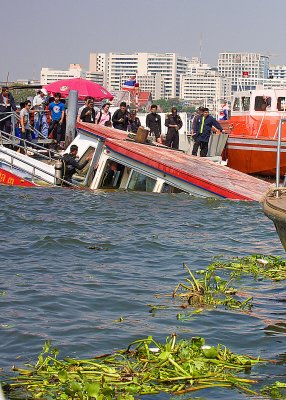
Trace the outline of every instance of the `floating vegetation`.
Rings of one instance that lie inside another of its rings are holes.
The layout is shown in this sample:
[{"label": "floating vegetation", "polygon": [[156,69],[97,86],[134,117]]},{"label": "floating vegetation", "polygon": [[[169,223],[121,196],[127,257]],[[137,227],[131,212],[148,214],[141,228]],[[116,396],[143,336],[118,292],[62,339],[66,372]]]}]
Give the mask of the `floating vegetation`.
[{"label": "floating vegetation", "polygon": [[285,383],[277,381],[275,383],[269,386],[264,387],[261,391],[262,394],[265,395],[269,396],[274,399],[285,399],[286,397],[286,383]]},{"label": "floating vegetation", "polygon": [[253,256],[249,256],[240,258],[234,258],[229,261],[216,261],[207,268],[228,270],[231,271],[231,277],[238,277],[244,274],[252,275],[256,278],[267,278],[276,281],[281,281],[286,279],[286,260],[284,260],[279,256],[252,255]]},{"label": "floating vegetation", "polygon": [[264,361],[247,356],[232,353],[229,349],[222,345],[212,346],[207,346],[204,339],[200,337],[195,337],[190,340],[178,340],[175,334],[166,339],[165,344],[158,343],[151,336],[146,339],[134,341],[126,350],[118,351],[112,354],[106,354],[88,359],[78,359],[66,358],[62,360],[57,359],[58,350],[50,347],[50,342],[46,342],[36,364],[32,365],[28,364],[26,369],[14,368],[13,371],[17,372],[17,376],[8,378],[3,385],[3,389],[10,399],[62,399],[103,400],[120,399],[131,400],[144,395],[155,395],[163,392],[171,394],[183,394],[207,388],[235,388],[250,394],[257,394],[251,387],[256,381],[242,377],[243,372],[249,374],[252,366]]},{"label": "floating vegetation", "polygon": [[216,307],[222,305],[230,309],[241,309],[243,310],[252,308],[252,296],[244,300],[240,300],[237,296],[237,289],[230,286],[233,279],[224,280],[219,276],[215,274],[215,268],[210,268],[203,270],[197,271],[195,275],[202,275],[202,278],[196,277],[189,267],[184,262],[184,266],[189,274],[184,283],[179,283],[173,293],[173,297],[179,298],[185,302],[185,309],[187,304],[196,307]]}]

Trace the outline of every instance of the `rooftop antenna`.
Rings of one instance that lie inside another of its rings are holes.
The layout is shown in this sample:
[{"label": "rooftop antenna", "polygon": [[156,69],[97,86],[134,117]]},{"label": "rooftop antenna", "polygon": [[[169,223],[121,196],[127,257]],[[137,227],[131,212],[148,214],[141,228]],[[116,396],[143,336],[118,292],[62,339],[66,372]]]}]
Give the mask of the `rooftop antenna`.
[{"label": "rooftop antenna", "polygon": [[199,61],[201,67],[202,59],[202,31],[200,34],[200,39],[199,54]]}]

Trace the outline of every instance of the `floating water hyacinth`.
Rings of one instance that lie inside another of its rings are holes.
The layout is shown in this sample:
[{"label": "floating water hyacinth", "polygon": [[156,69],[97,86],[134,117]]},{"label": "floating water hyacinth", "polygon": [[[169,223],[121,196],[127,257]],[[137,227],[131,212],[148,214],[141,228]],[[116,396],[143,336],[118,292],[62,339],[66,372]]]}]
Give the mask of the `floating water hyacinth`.
[{"label": "floating water hyacinth", "polygon": [[250,394],[257,394],[250,386],[257,381],[242,377],[244,372],[248,374],[253,365],[264,361],[247,356],[232,353],[228,348],[222,345],[208,346],[203,338],[195,337],[189,340],[178,340],[174,333],[164,344],[158,343],[151,337],[133,342],[126,350],[118,351],[112,354],[107,354],[87,359],[78,359],[66,358],[62,360],[57,359],[58,350],[51,348],[50,343],[46,343],[35,365],[28,365],[27,369],[13,368],[17,375],[7,379],[3,386],[10,399],[60,399],[105,400],[120,399],[131,400],[147,394],[155,395],[163,392],[171,394],[184,394],[202,389],[218,387],[227,388],[235,388]]},{"label": "floating water hyacinth", "polygon": [[249,256],[240,258],[234,258],[228,261],[222,261],[218,260],[211,264],[208,268],[220,269],[227,270],[231,271],[231,277],[236,277],[240,276],[244,274],[252,275],[257,278],[267,278],[276,281],[281,281],[286,279],[286,260],[282,259],[282,257],[278,256],[253,255]]}]

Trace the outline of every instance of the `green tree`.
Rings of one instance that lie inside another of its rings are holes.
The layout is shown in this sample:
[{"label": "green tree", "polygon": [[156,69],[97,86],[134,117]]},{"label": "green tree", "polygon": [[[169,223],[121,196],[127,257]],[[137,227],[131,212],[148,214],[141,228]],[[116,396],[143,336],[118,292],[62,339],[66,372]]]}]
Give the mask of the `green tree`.
[{"label": "green tree", "polygon": [[27,99],[32,97],[33,98],[36,94],[36,90],[28,87],[25,85],[19,85],[18,83],[17,88],[10,88],[10,91],[14,98],[16,104],[18,104],[27,100]]}]

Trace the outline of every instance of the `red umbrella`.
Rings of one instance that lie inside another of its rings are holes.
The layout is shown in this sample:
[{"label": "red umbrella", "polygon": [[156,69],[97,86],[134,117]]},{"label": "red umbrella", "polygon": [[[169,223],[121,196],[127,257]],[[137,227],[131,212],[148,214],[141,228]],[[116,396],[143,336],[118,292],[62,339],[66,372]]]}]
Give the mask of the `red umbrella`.
[{"label": "red umbrella", "polygon": [[51,95],[53,95],[58,92],[60,93],[63,98],[68,97],[69,91],[72,90],[78,90],[78,97],[81,101],[87,96],[92,96],[98,101],[105,99],[112,100],[113,96],[102,86],[94,82],[85,79],[79,78],[73,78],[71,79],[60,80],[43,86]]}]

